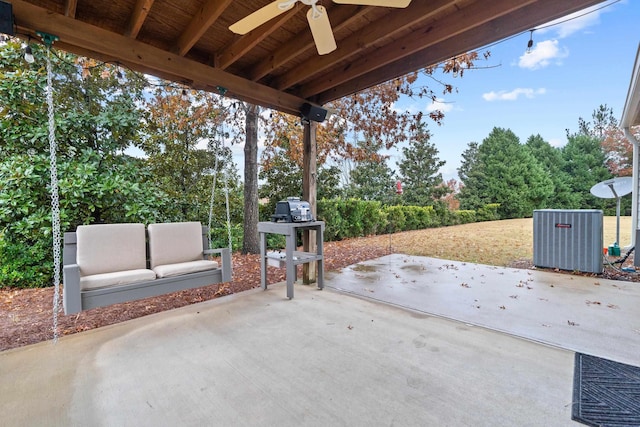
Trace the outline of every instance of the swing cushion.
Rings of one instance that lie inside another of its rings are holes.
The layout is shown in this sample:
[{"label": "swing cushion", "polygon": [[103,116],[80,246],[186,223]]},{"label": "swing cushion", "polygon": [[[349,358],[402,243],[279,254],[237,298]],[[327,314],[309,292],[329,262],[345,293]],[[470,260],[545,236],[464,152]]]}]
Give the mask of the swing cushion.
[{"label": "swing cushion", "polygon": [[180,222],[178,223],[168,223],[150,224],[148,227],[150,266],[158,278],[175,276],[202,271],[211,270],[218,268],[218,262],[205,260],[203,252],[202,227],[200,222]]},{"label": "swing cushion", "polygon": [[80,281],[81,289],[86,290],[122,285],[145,282],[156,279],[156,275],[152,270],[144,269],[137,269],[135,270],[120,271],[109,273],[97,274],[84,277],[81,277]]},{"label": "swing cushion", "polygon": [[101,224],[99,225],[79,226],[76,231],[77,239],[77,261],[80,271],[80,285],[83,290],[145,281],[155,279],[155,273],[146,268],[146,254],[145,229],[143,224]]}]

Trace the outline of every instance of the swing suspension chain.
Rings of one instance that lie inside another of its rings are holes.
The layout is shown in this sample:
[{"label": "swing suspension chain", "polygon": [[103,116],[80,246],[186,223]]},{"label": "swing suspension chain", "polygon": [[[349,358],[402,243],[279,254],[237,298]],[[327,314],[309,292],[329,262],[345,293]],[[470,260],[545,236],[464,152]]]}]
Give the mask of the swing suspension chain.
[{"label": "swing suspension chain", "polygon": [[209,248],[213,247],[212,244],[211,230],[213,213],[214,197],[216,185],[217,178],[218,160],[218,156],[216,151],[214,166],[213,180],[211,192],[210,204],[209,208],[208,227],[209,232],[208,236],[209,240]]},{"label": "swing suspension chain", "polygon": [[[224,141],[225,133],[223,124],[219,127],[223,129],[220,133],[220,145],[216,149],[216,153],[214,165],[213,178],[209,210],[208,226],[209,228],[209,246],[212,247],[211,229],[213,213],[214,202],[219,160],[219,151],[224,148]],[[228,239],[228,246],[231,253],[232,251],[232,240],[231,225],[229,201],[228,174],[226,174],[223,180],[224,184],[226,215],[226,220]]]},{"label": "swing suspension chain", "polygon": [[58,330],[58,314],[60,306],[59,297],[60,273],[60,262],[61,254],[60,245],[61,241],[60,222],[59,196],[58,191],[57,164],[56,156],[57,146],[55,135],[55,126],[54,109],[52,87],[51,52],[49,47],[47,50],[47,89],[46,96],[48,107],[49,147],[50,151],[50,174],[52,221],[53,251],[54,262],[53,281],[54,288],[53,305],[53,342],[57,343],[59,331]]}]

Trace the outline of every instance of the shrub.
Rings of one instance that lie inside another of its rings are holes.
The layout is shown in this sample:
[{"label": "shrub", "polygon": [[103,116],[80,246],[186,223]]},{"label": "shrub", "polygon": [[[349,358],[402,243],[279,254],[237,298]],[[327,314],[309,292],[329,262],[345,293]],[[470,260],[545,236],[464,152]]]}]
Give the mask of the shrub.
[{"label": "shrub", "polygon": [[476,219],[478,221],[490,221],[499,220],[500,216],[498,210],[501,204],[495,203],[491,204],[488,204],[477,210]]},{"label": "shrub", "polygon": [[329,241],[375,234],[384,227],[385,220],[383,214],[380,209],[382,205],[376,201],[365,201],[357,199],[345,199],[338,198],[334,199],[323,199],[318,202],[318,219],[326,222],[325,235],[325,240]]},{"label": "shrub", "polygon": [[0,287],[12,287],[31,288],[46,287],[52,285],[53,258],[52,254],[52,242],[45,240],[38,240],[30,244],[8,242],[0,237]]}]

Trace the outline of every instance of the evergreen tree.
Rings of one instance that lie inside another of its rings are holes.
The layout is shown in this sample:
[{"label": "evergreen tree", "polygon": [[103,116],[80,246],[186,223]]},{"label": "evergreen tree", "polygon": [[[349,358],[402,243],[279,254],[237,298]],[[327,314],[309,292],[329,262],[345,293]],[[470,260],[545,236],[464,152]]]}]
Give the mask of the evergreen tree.
[{"label": "evergreen tree", "polygon": [[564,160],[561,150],[553,147],[538,134],[530,136],[525,145],[525,146],[546,172],[553,184],[554,190],[552,194],[545,205],[540,206],[540,208],[565,209],[570,209],[578,207],[578,198],[571,186],[571,178],[564,170]]},{"label": "evergreen tree", "polygon": [[460,180],[464,183],[467,179],[470,171],[477,163],[478,152],[479,144],[476,142],[470,142],[466,150],[462,154],[461,166],[457,169]]},{"label": "evergreen tree", "polygon": [[432,205],[449,191],[448,187],[443,185],[442,174],[438,171],[446,163],[438,158],[438,151],[434,144],[430,142],[430,134],[423,122],[419,121],[416,125],[416,130],[407,147],[402,148],[403,157],[398,165],[403,183],[403,199],[405,204],[423,206]]},{"label": "evergreen tree", "polygon": [[395,198],[394,187],[395,179],[394,177],[395,171],[391,170],[386,161],[387,159],[381,156],[378,152],[380,148],[380,144],[376,144],[369,141],[362,141],[357,144],[358,149],[365,153],[362,159],[354,161],[355,165],[349,175],[349,185],[346,191],[346,196],[366,200],[380,201],[383,204],[391,204]]},{"label": "evergreen tree", "polygon": [[553,192],[553,184],[541,166],[526,148],[519,143],[519,139],[512,131],[499,128],[494,128],[490,134],[478,148],[477,158],[471,165],[467,173],[465,184],[460,193],[461,209],[478,209],[489,203],[500,203],[498,212],[501,218],[515,218],[532,216],[533,210],[544,205]]},{"label": "evergreen tree", "polygon": [[562,155],[564,159],[564,170],[569,178],[569,184],[577,199],[577,203],[576,207],[582,209],[595,208],[602,209],[610,205],[605,199],[599,199],[590,194],[590,190],[592,186],[602,181],[612,178],[612,176],[605,165],[606,157],[600,143],[600,140],[596,137],[578,133],[579,134],[569,135],[568,142],[562,149]]}]

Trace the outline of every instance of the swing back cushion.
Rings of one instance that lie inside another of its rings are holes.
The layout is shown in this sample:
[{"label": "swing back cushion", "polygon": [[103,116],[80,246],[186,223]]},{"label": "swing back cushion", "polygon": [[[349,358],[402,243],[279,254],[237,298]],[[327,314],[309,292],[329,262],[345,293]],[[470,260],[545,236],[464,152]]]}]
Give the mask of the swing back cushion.
[{"label": "swing back cushion", "polygon": [[202,226],[200,222],[178,222],[176,223],[166,223],[150,224],[148,227],[150,266],[158,278],[175,276],[202,271],[211,270],[218,268],[217,262],[204,259],[203,247]]},{"label": "swing back cushion", "polygon": [[155,279],[155,273],[146,268],[145,229],[143,224],[105,224],[102,225],[78,226],[76,233],[77,237],[77,263],[79,267],[81,276],[80,281],[81,289],[86,290],[130,283],[141,282]]}]

